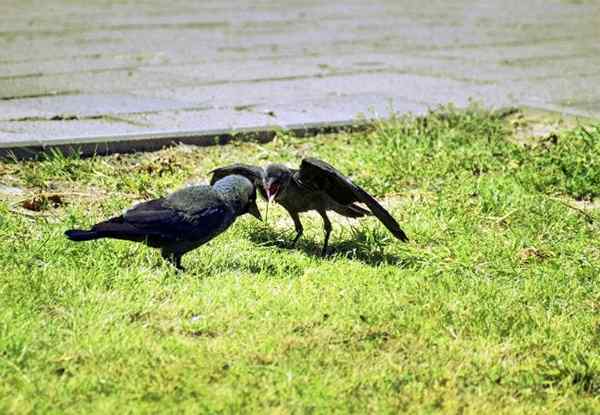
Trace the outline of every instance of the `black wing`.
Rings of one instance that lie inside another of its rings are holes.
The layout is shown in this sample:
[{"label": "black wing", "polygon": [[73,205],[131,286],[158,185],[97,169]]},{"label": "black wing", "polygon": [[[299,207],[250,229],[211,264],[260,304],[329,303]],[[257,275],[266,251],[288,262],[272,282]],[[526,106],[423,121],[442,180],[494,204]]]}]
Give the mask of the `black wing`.
[{"label": "black wing", "polygon": [[369,194],[363,189],[355,184],[332,166],[324,161],[313,158],[305,158],[302,162],[298,173],[296,177],[300,184],[315,190],[319,190],[326,193],[337,202],[343,205],[347,205],[355,202],[364,203],[370,210],[386,227],[393,235],[402,241],[407,242],[408,238],[395,219]]},{"label": "black wing", "polygon": [[230,175],[240,175],[249,179],[266,200],[266,194],[264,190],[263,181],[265,174],[264,170],[261,167],[257,166],[239,163],[238,163],[218,168],[211,171],[212,176],[210,182],[211,186],[220,179]]},{"label": "black wing", "polygon": [[220,228],[230,213],[225,206],[212,206],[196,213],[191,217],[183,212],[164,206],[165,199],[161,198],[147,202],[141,203],[128,210],[124,214],[93,226],[91,229],[107,237],[132,240],[141,240],[149,238],[150,242],[154,241],[158,244],[172,242],[183,239],[190,240],[199,240],[207,238]]}]

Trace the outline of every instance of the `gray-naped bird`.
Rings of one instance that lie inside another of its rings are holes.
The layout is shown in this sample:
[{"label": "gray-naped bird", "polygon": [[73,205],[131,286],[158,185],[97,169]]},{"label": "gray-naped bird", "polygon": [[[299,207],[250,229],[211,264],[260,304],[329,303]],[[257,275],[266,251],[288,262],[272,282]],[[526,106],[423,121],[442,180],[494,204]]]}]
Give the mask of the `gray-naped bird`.
[{"label": "gray-naped bird", "polygon": [[[332,226],[326,212],[331,210],[343,216],[357,218],[372,214],[378,218],[394,236],[403,242],[407,242],[408,238],[397,222],[375,199],[363,189],[355,184],[332,166],[324,161],[313,158],[304,158],[299,169],[292,169],[280,164],[270,164],[263,168],[256,166],[244,164],[235,164],[219,168],[212,171],[211,184],[231,174],[242,175],[253,181],[263,197],[270,203],[274,200],[284,207],[288,212],[295,224],[296,236],[292,243],[293,247],[303,234],[303,227],[298,213],[314,210],[318,212],[323,220],[325,236],[322,255],[326,254]],[[363,203],[368,209],[361,207],[356,203]]]},{"label": "gray-naped bird", "polygon": [[85,241],[106,238],[120,239],[144,243],[151,247],[160,248],[162,257],[172,263],[177,269],[182,270],[181,259],[182,255],[202,245],[215,237],[232,225],[238,216],[248,213],[262,221],[256,202],[256,189],[253,183],[243,176],[231,175],[208,185],[196,185],[183,188],[165,197],[139,203],[121,215],[95,225],[89,230],[67,230],[64,234],[72,241]]}]

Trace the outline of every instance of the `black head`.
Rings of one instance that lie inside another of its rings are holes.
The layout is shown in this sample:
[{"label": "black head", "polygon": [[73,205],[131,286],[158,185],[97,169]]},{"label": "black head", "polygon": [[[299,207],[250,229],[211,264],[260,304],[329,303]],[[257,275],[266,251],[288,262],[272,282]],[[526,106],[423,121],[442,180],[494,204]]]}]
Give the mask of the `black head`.
[{"label": "black head", "polygon": [[286,188],[290,181],[292,176],[292,171],[287,166],[280,164],[271,164],[265,167],[265,178],[263,184],[269,203],[278,196],[282,190]]},{"label": "black head", "polygon": [[239,216],[248,213],[260,220],[262,220],[261,215],[256,203],[257,195],[256,188],[252,182],[243,176],[235,175],[229,175],[215,182],[213,186],[214,189],[221,193],[222,197],[230,203],[234,208]]}]

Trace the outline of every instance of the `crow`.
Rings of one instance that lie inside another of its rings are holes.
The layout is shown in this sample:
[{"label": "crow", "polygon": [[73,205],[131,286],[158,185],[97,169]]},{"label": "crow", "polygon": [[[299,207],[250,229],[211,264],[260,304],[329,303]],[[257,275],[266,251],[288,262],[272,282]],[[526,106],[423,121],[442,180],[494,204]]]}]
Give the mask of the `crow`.
[{"label": "crow", "polygon": [[[331,210],[343,216],[354,218],[375,215],[395,237],[404,242],[408,241],[407,236],[396,221],[373,197],[328,163],[315,158],[304,158],[299,169],[293,169],[281,164],[270,164],[263,168],[256,166],[244,164],[235,164],[219,168],[212,171],[211,183],[233,174],[245,176],[252,181],[269,204],[274,200],[283,206],[288,212],[295,224],[296,236],[292,243],[293,247],[303,234],[303,227],[298,213],[314,210],[318,212],[323,220],[325,236],[324,243],[321,254],[325,257],[332,226],[326,212]],[[363,203],[368,209],[361,206],[356,203]]]},{"label": "crow", "polygon": [[171,263],[179,270],[184,270],[181,264],[182,255],[204,244],[224,231],[241,215],[248,213],[262,221],[260,213],[256,204],[256,189],[253,183],[246,178],[238,175],[232,175],[207,185],[194,185],[176,191],[168,196],[140,203],[120,215],[94,225],[90,230],[71,229],[64,233],[71,241],[85,241],[103,238],[109,238],[140,242],[155,248],[160,248],[162,257]]}]

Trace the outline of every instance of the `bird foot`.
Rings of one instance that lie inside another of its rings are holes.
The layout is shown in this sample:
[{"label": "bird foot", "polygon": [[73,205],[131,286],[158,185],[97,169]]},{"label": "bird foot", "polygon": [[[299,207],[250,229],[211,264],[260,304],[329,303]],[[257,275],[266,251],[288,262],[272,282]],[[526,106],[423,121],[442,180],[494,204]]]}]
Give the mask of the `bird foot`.
[{"label": "bird foot", "polygon": [[290,248],[295,248],[296,246],[296,245],[302,236],[302,233],[297,233],[296,236],[290,245]]},{"label": "bird foot", "polygon": [[181,256],[177,256],[173,254],[169,255],[163,255],[163,258],[171,265],[175,268],[177,273],[180,273],[185,272],[185,268],[182,266],[181,261]]},{"label": "bird foot", "polygon": [[298,236],[288,245],[289,247],[289,249],[294,249],[297,245],[298,242],[300,238],[300,236]]}]

